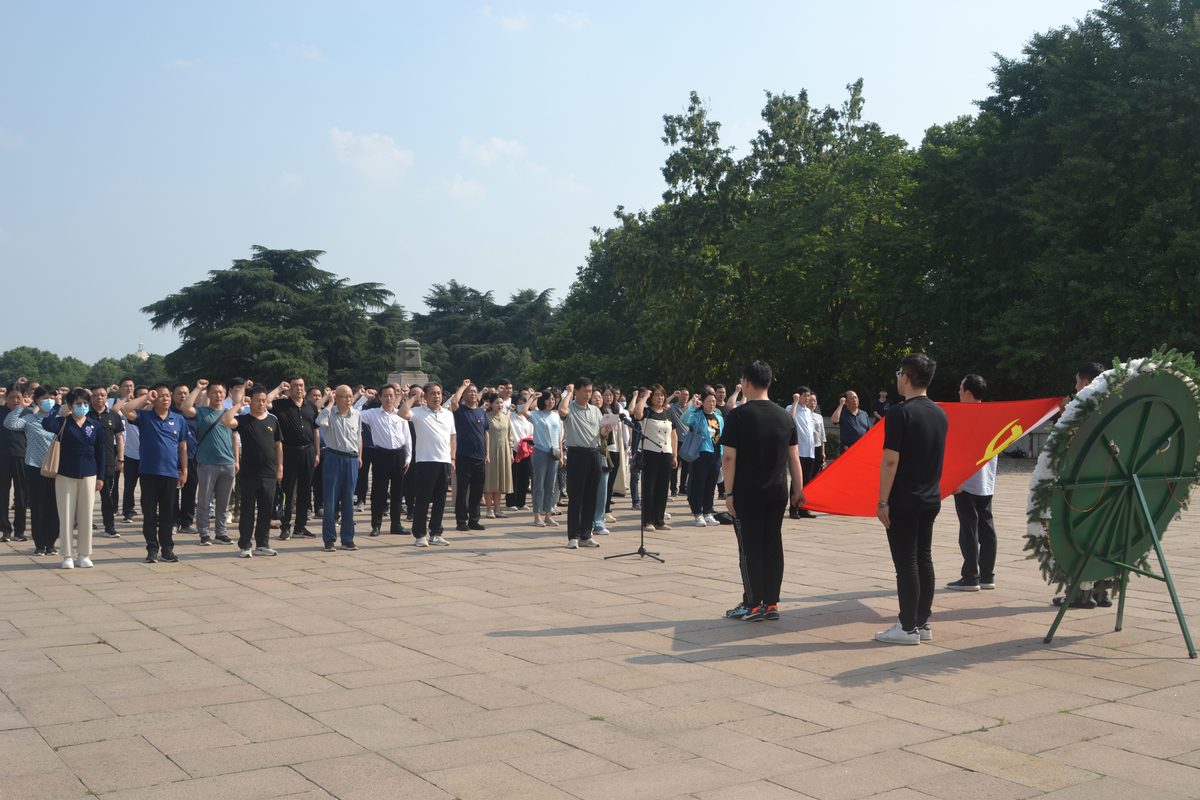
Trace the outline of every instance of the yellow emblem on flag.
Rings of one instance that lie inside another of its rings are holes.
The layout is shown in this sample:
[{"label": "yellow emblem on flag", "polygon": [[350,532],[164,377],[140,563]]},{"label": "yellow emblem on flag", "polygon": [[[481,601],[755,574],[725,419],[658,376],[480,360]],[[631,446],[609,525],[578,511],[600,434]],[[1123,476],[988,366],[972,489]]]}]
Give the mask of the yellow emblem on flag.
[{"label": "yellow emblem on flag", "polygon": [[[977,462],[976,466],[982,465],[996,456],[1025,433],[1023,428],[1018,424],[1019,420],[1015,419],[1002,428],[993,439],[986,450],[984,457]],[[1001,442],[1006,433],[1010,435]]]}]

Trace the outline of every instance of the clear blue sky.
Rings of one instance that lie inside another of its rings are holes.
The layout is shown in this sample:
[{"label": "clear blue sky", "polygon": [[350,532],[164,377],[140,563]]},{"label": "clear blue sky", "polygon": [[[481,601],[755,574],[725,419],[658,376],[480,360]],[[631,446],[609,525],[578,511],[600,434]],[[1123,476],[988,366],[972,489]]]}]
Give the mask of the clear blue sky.
[{"label": "clear blue sky", "polygon": [[806,87],[814,105],[842,104],[846,83],[865,78],[866,116],[916,146],[927,127],[974,111],[973,101],[986,97],[995,53],[1015,57],[1034,32],[1070,24],[1099,3],[1086,0],[1011,0],[1007,2],[507,3],[55,3],[0,0],[0,272],[6,304],[0,322],[0,351],[25,344],[92,361],[133,352],[142,340],[151,352],[167,353],[178,344],[174,331],[154,332],[138,309],[248,254],[250,246],[327,250],[321,266],[354,281],[383,282],[407,309],[420,311],[429,285],[453,278],[503,299],[519,288],[553,288],[561,300],[584,259],[593,226],[608,227],[615,207],[651,207],[662,193],[661,115],[682,111],[691,89],[706,97],[726,143],[743,153],[760,125],[764,91],[795,93]]}]

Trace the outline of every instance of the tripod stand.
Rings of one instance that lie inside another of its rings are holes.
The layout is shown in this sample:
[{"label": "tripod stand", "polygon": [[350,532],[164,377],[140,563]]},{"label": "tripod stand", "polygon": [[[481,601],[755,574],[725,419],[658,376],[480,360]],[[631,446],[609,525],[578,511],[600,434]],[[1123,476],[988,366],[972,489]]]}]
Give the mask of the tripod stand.
[{"label": "tripod stand", "polygon": [[[646,509],[648,505],[643,486],[640,519],[640,542],[639,547],[636,551],[627,553],[614,555],[605,557],[605,560],[636,556],[643,559],[649,557],[661,563],[666,562],[659,557],[659,553],[647,551],[645,547]],[[632,432],[632,439],[631,443],[634,453],[641,452],[644,436],[639,428],[623,418],[622,423],[629,427]]]}]

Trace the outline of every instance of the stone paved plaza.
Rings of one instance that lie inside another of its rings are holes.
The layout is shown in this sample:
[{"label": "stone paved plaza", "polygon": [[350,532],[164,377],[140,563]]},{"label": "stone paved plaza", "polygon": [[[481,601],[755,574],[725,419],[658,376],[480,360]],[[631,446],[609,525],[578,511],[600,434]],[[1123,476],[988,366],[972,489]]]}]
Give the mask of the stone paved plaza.
[{"label": "stone paved plaza", "polygon": [[[788,562],[779,622],[739,623],[722,618],[740,594],[732,529],[692,528],[674,500],[675,530],[648,538],[668,563],[600,558],[636,548],[637,519],[625,500],[601,550],[566,550],[564,534],[530,526],[527,513],[475,535],[451,534],[451,548],[416,549],[408,537],[359,538],[360,551],[325,554],[313,539],[278,543],[278,558],[236,559],[231,548],[180,544],[181,564],[145,565],[137,527],[123,525],[124,540],[97,539],[94,570],[59,571],[57,559],[33,559],[30,544],[0,546],[0,798],[57,800],[98,795],[107,800],[453,798],[491,800],[667,798],[850,800],[854,798],[1167,798],[1200,796],[1200,663],[1189,660],[1163,583],[1134,580],[1123,632],[1113,633],[1114,610],[1071,611],[1052,646],[1041,642],[1051,622],[1050,591],[1021,552],[1026,475],[1000,475],[996,505],[1001,540],[997,590],[970,594],[937,592],[933,643],[914,647],[879,646],[871,636],[895,621],[894,578],[882,529],[872,520],[832,518],[784,523]],[[1200,561],[1195,514],[1188,514],[1167,533],[1167,553],[1187,610],[1200,634]],[[940,584],[957,577],[959,562],[953,505],[944,506],[934,551]]]}]

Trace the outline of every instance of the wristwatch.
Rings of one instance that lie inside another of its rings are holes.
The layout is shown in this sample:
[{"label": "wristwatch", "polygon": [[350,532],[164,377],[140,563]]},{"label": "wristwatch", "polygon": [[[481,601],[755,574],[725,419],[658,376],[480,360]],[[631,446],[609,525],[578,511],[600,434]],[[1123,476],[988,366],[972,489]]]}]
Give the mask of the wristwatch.
[{"label": "wristwatch", "polygon": [[879,501],[878,506],[879,510],[888,506],[888,502],[886,501]]}]

